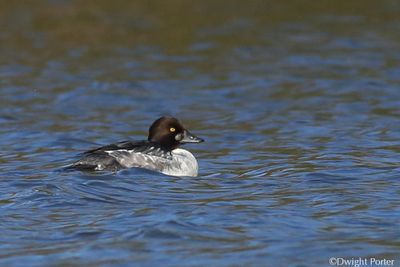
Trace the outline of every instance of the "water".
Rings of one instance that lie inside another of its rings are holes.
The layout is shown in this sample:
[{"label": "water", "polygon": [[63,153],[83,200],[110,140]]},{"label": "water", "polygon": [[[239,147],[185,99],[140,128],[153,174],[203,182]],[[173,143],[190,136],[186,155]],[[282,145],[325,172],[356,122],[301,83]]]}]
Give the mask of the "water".
[{"label": "water", "polygon": [[[51,1],[36,3],[0,3],[0,22],[0,145],[0,266],[132,266],[329,266],[329,257],[395,259],[394,266],[399,266],[400,230],[399,142],[400,138],[400,69],[399,4],[395,1],[375,1],[319,2],[297,1],[290,4],[277,1],[204,1],[196,2],[174,1],[95,2]],[[117,173],[84,173],[59,171],[62,166],[74,160],[77,154],[98,145],[129,139],[144,139],[151,121],[162,115],[175,115],[193,132],[206,139],[206,143],[187,146],[199,160],[201,174],[197,178],[172,177],[136,169],[124,170]]]}]

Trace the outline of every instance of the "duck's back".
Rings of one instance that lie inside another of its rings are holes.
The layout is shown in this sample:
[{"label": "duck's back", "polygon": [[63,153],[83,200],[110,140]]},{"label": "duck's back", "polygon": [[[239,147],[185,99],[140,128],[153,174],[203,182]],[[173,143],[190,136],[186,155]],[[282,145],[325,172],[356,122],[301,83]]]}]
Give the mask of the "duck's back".
[{"label": "duck's back", "polygon": [[125,168],[138,167],[157,170],[153,158],[167,159],[170,155],[162,150],[160,147],[153,143],[148,141],[138,141],[134,142],[130,141],[121,142],[104,146],[84,152],[82,158],[69,167],[81,170],[109,170],[113,171]]}]

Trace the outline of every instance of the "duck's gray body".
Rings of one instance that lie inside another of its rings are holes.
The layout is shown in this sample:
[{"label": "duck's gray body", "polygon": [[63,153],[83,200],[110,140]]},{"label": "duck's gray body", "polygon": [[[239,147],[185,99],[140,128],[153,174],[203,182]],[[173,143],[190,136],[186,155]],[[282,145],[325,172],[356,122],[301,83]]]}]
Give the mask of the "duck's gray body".
[{"label": "duck's gray body", "polygon": [[198,176],[198,164],[196,159],[191,152],[181,148],[177,148],[171,151],[164,151],[161,147],[146,141],[138,142],[132,142],[126,141],[92,150],[84,153],[84,157],[72,165],[74,168],[90,170],[120,170],[118,169],[137,167],[155,171],[174,176]]}]

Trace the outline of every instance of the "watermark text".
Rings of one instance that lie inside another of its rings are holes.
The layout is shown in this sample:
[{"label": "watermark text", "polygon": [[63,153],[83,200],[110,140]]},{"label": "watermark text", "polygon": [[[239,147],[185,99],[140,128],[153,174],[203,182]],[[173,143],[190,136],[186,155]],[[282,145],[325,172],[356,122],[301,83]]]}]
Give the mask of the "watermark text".
[{"label": "watermark text", "polygon": [[360,258],[362,257],[356,258],[351,258],[335,257],[331,257],[329,260],[329,264],[332,266],[349,266],[353,267],[374,266],[380,266],[384,267],[387,266],[394,266],[395,264],[395,260],[393,259],[372,258]]}]

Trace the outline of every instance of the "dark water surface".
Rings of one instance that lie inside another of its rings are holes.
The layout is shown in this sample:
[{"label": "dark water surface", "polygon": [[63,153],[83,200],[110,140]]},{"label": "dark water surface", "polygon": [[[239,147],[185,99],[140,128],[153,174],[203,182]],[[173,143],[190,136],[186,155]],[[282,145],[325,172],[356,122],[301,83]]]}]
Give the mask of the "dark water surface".
[{"label": "dark water surface", "polygon": [[[400,266],[400,15],[399,1],[289,1],[200,1],[1,1],[0,6],[0,260],[0,266],[132,266],[329,266],[329,257],[395,259],[394,266]],[[61,172],[60,168],[71,161],[78,153],[97,145],[128,139],[143,139],[153,119],[166,114],[178,116],[191,131],[206,139],[206,143],[187,147],[199,158],[200,174],[198,178],[172,177],[134,169],[113,173]]]}]

